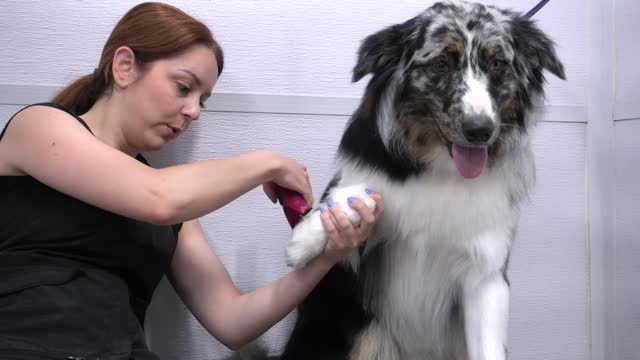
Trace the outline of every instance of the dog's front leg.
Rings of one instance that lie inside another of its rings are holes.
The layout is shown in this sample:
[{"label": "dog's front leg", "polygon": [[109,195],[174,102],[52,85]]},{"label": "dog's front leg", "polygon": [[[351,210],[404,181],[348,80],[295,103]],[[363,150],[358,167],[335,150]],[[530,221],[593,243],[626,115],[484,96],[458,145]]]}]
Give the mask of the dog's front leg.
[{"label": "dog's front leg", "polygon": [[481,278],[474,276],[466,281],[463,294],[466,341],[470,360],[506,360],[506,349],[509,303],[509,288],[502,273],[495,273]]},{"label": "dog's front leg", "polygon": [[327,241],[327,236],[324,230],[320,217],[320,213],[319,209],[314,209],[297,224],[293,231],[292,237],[289,242],[287,248],[287,261],[288,265],[295,268],[299,268],[305,265],[310,260],[318,255],[322,252]]}]

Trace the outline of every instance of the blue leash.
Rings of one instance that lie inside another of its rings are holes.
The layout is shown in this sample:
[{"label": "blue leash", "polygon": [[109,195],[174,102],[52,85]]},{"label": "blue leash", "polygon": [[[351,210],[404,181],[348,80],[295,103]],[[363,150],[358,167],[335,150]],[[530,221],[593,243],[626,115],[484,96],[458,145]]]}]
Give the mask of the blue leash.
[{"label": "blue leash", "polygon": [[550,1],[551,0],[542,0],[530,10],[526,13],[526,16],[530,18],[532,17]]}]

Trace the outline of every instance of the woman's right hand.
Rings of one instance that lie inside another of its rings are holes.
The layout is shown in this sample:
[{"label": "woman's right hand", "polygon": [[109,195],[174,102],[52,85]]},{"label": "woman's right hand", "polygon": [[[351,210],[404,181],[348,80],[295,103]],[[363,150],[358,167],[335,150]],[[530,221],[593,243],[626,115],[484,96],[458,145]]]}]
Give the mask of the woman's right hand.
[{"label": "woman's right hand", "polygon": [[295,191],[303,195],[309,207],[313,206],[313,195],[307,170],[305,166],[289,158],[275,152],[268,152],[268,156],[270,157],[270,161],[274,161],[275,167],[274,175],[270,181],[263,184],[263,190],[272,202],[276,203],[277,199],[276,187],[279,186]]}]

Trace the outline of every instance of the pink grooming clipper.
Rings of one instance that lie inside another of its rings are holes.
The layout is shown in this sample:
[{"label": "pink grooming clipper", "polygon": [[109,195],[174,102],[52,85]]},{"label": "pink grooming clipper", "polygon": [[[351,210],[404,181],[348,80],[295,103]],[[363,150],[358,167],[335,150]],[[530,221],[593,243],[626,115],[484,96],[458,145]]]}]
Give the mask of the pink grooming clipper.
[{"label": "pink grooming clipper", "polygon": [[281,187],[277,187],[276,192],[278,200],[283,208],[286,217],[292,229],[310,209],[303,196],[299,193],[289,189]]}]

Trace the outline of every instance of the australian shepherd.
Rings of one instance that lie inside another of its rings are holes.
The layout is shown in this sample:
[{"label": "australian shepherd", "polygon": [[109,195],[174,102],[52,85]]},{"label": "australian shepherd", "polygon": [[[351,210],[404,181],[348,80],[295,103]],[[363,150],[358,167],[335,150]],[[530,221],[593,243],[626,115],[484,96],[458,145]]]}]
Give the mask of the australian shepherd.
[{"label": "australian shepherd", "polygon": [[[508,259],[517,228],[520,208],[535,180],[535,166],[529,137],[544,96],[545,70],[564,80],[564,68],[556,55],[554,43],[524,14],[481,4],[458,1],[436,3],[417,16],[368,36],[361,44],[353,74],[354,83],[371,74],[360,105],[349,120],[338,149],[336,172],[320,202],[332,199],[347,209],[346,196],[367,197],[364,186],[384,194],[385,210],[365,244],[344,264],[336,265],[298,308],[296,323],[283,354],[272,359],[303,360],[506,360],[509,305]],[[318,218],[318,209],[313,209],[296,227],[288,248],[288,261],[297,268],[322,251],[325,241]],[[239,353],[235,358],[258,359],[267,357]]]}]

